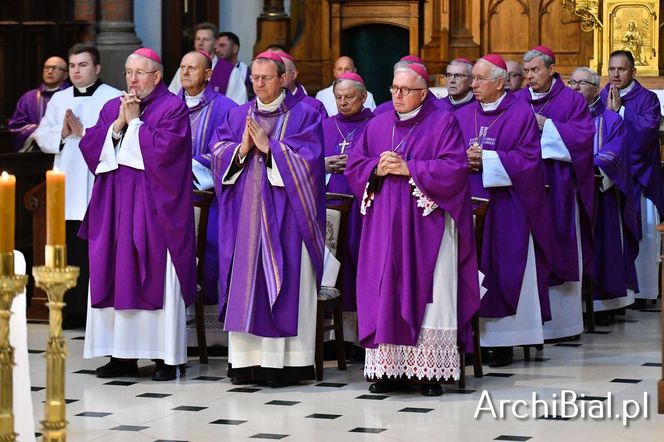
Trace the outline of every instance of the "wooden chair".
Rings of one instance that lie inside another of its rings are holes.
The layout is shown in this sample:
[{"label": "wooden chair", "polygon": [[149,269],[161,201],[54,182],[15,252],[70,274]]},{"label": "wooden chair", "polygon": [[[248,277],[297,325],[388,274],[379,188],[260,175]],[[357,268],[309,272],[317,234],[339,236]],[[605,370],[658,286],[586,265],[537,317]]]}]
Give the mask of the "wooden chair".
[{"label": "wooden chair", "polygon": [[194,307],[195,309],[195,319],[187,320],[187,325],[196,324],[197,339],[199,358],[200,364],[208,364],[208,359],[207,346],[205,330],[204,317],[205,296],[203,290],[203,274],[205,262],[205,257],[206,235],[209,218],[209,210],[214,197],[214,192],[210,191],[206,191],[194,190],[194,201],[193,206],[200,209],[196,232],[197,282],[197,294]]},{"label": "wooden chair", "polygon": [[[339,288],[339,276],[335,287],[322,287],[318,293],[316,330],[315,363],[316,377],[318,381],[323,381],[323,367],[324,357],[323,353],[324,335],[326,331],[334,330],[338,370],[346,370],[346,361],[343,330],[342,294]],[[343,264],[345,248],[340,246],[346,242],[349,216],[353,201],[353,197],[349,195],[330,193],[326,195],[327,202],[326,237],[325,241],[329,251]],[[332,312],[333,323],[325,326],[325,317],[328,312]]]},{"label": "wooden chair", "polygon": [[[488,200],[479,198],[473,198],[474,231],[476,244],[478,263],[481,257],[485,218],[488,207]],[[473,333],[473,358],[474,376],[477,378],[483,378],[483,373],[480,342],[479,317],[479,313],[476,313],[471,320],[471,325]],[[461,370],[458,384],[461,389],[465,388],[465,350],[461,348]]]}]

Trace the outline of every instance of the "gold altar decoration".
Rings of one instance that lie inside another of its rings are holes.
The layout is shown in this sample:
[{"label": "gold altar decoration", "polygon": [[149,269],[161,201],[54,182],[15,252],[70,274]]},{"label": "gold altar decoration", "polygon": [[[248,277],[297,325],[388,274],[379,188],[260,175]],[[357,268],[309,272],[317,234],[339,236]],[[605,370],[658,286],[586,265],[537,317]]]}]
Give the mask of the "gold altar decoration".
[{"label": "gold altar decoration", "polygon": [[79,267],[67,266],[66,253],[66,245],[47,245],[45,249],[45,266],[33,267],[33,274],[36,286],[43,289],[47,293],[49,313],[49,338],[46,351],[47,367],[46,397],[45,406],[45,418],[42,422],[43,441],[56,442],[66,442],[67,430],[65,394],[65,363],[67,355],[67,344],[62,333],[62,310],[65,305],[63,301],[65,292],[69,289],[75,287],[79,272]]},{"label": "gold altar decoration", "polygon": [[9,324],[13,300],[16,295],[24,290],[27,282],[27,275],[15,275],[14,270],[14,252],[1,252],[0,257],[0,442],[15,442],[17,435],[14,431],[13,396],[13,368],[15,364],[14,359],[14,348],[10,345],[9,336]]}]

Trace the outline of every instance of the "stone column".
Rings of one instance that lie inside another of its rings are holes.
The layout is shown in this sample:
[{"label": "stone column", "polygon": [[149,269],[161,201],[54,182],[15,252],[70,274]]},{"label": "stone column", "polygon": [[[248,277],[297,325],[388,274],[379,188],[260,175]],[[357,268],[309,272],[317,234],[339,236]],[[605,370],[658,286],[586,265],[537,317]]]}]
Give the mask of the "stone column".
[{"label": "stone column", "polygon": [[257,34],[256,43],[254,47],[254,55],[262,51],[272,44],[279,44],[290,50],[290,18],[284,9],[284,0],[265,0],[262,13],[257,20]]},{"label": "stone column", "polygon": [[96,42],[101,54],[102,77],[105,82],[121,90],[126,89],[126,83],[122,73],[127,56],[141,45],[141,41],[135,33],[133,19],[133,0],[100,0],[100,22]]}]

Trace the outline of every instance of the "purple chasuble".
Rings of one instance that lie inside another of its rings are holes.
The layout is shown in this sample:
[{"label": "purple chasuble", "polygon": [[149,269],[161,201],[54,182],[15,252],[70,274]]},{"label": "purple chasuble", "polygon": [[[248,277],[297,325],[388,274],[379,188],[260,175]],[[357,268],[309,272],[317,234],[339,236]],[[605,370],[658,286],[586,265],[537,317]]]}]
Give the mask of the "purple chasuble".
[{"label": "purple chasuble", "polygon": [[[372,349],[383,343],[414,346],[418,341],[427,305],[433,301],[434,271],[444,231],[444,217],[447,212],[455,222],[458,234],[458,276],[457,313],[458,341],[468,351],[472,351],[472,334],[470,320],[479,308],[479,289],[466,151],[457,122],[451,113],[437,110],[432,100],[425,100],[418,114],[409,120],[399,121],[397,113],[384,113],[372,119],[351,152],[345,173],[356,197],[361,199],[367,189],[374,195],[363,219],[358,266],[358,274],[365,276],[357,279],[359,337],[361,345]],[[381,179],[374,179],[381,152],[393,150],[405,158],[414,183],[425,196],[439,206],[426,216],[418,204],[424,199],[413,195],[414,188],[404,176],[389,175]],[[370,182],[380,181],[379,185],[369,187]]]},{"label": "purple chasuble", "polygon": [[453,103],[450,99],[449,94],[448,96],[438,99],[440,106],[438,106],[444,110],[447,110],[453,112],[457,111],[477,101],[473,95],[470,100],[466,102],[460,103]]},{"label": "purple chasuble", "polygon": [[484,230],[480,268],[485,276],[482,284],[487,290],[481,301],[480,316],[488,318],[498,318],[516,315],[528,255],[529,235],[533,235],[541,313],[543,322],[551,319],[548,291],[548,278],[552,252],[551,235],[552,225],[549,207],[542,204],[546,197],[544,164],[541,159],[540,135],[536,120],[528,104],[511,94],[506,94],[496,110],[484,111],[478,101],[454,113],[461,126],[465,147],[477,143],[483,150],[496,152],[512,183],[508,186],[483,188],[482,172],[473,172],[470,177],[472,197],[489,198]]},{"label": "purple chasuble", "polygon": [[[219,286],[219,311],[226,331],[243,332],[265,337],[285,337],[297,335],[302,247],[304,242],[320,286],[323,268],[325,217],[324,160],[320,114],[310,107],[300,103],[289,93],[274,112],[259,111],[255,99],[230,111],[226,120],[216,132],[210,144],[213,155],[212,166],[220,209],[219,226],[220,271]],[[250,151],[241,167],[237,164],[235,152],[241,142],[248,114],[252,116],[265,131],[269,139],[270,152],[267,156],[255,148]],[[268,179],[268,168],[276,166],[285,186],[273,186]],[[233,184],[223,184],[228,166],[239,168],[240,175]]]},{"label": "purple chasuble", "polygon": [[577,201],[581,210],[579,214],[583,265],[584,272],[590,273],[591,269],[590,265],[592,253],[592,216],[594,193],[593,154],[593,139],[595,128],[585,100],[581,95],[564,85],[560,76],[556,73],[554,82],[548,94],[542,98],[533,101],[529,88],[522,89],[514,94],[528,103],[532,112],[540,114],[551,120],[561,137],[571,156],[571,162],[544,159],[548,183],[551,187],[548,197],[552,205],[553,233],[554,250],[551,265],[550,286],[556,286],[568,281],[579,281],[579,260],[577,246],[576,223],[576,211]]},{"label": "purple chasuble", "polygon": [[604,192],[598,191],[596,196],[594,228],[592,287],[593,299],[604,300],[627,296],[626,288],[639,292],[635,264],[639,248],[639,222],[636,210],[638,199],[634,194],[632,172],[627,144],[627,132],[623,121],[618,113],[606,109],[603,101],[598,101],[591,110],[597,130],[594,143],[595,149],[594,162],[615,184]]},{"label": "purple chasuble", "polygon": [[48,91],[43,83],[36,89],[31,90],[22,95],[17,103],[15,111],[8,123],[8,130],[15,135],[14,144],[14,150],[20,150],[29,136],[35,131],[44,115],[48,103],[53,94],[71,86],[70,82],[66,81],[56,89]]},{"label": "purple chasuble", "polygon": [[[440,99],[436,97],[433,93],[429,91],[426,99],[432,101],[438,109],[448,111],[452,111],[452,106],[446,98]],[[389,100],[377,106],[373,111],[374,115],[378,115],[387,112],[395,112],[393,101]],[[445,103],[446,100],[449,103]],[[474,101],[474,99],[470,101]]]},{"label": "purple chasuble", "polygon": [[[663,172],[660,158],[659,131],[661,115],[661,109],[658,97],[655,93],[643,87],[638,81],[634,80],[634,86],[632,90],[622,97],[622,103],[625,108],[624,117],[625,129],[627,133],[626,141],[631,163],[631,167],[633,178],[633,190],[637,204],[636,209],[639,222],[639,230],[641,229],[640,200],[641,194],[653,202],[657,208],[660,218],[664,218],[664,184],[662,176]],[[600,94],[602,102],[606,105],[610,85],[607,84]]]},{"label": "purple chasuble", "polygon": [[[97,175],[88,209],[78,235],[89,242],[91,302],[93,308],[104,308],[154,310],[163,308],[166,255],[168,249],[181,286],[182,296],[187,306],[193,301],[196,293],[194,219],[192,206],[191,135],[187,108],[179,98],[169,92],[162,81],[140,104],[142,126],[138,129],[138,137],[145,171],[122,165],[115,170]],[[94,174],[98,166],[104,141],[119,112],[120,97],[106,103],[95,126],[87,130],[80,143],[81,151],[90,171]]]},{"label": "purple chasuble", "polygon": [[[354,198],[348,221],[348,228],[346,232],[346,244],[338,244],[338,249],[342,247],[345,249],[343,253],[345,258],[341,265],[338,284],[342,293],[342,302],[344,311],[353,311],[357,310],[355,293],[356,287],[357,264],[362,223],[358,200]],[[345,117],[340,113],[323,121],[323,127],[325,151],[325,157],[350,153],[365,127],[374,115],[370,109],[364,107],[361,111],[349,117]],[[349,185],[347,179],[343,173],[332,173],[326,187],[327,192],[353,195],[352,190]]]},{"label": "purple chasuble", "polygon": [[234,68],[234,65],[224,59],[218,58],[209,81],[209,86],[211,86],[215,92],[225,95],[227,91],[228,86],[231,74]]},{"label": "purple chasuble", "polygon": [[[234,101],[214,91],[213,87],[208,84],[204,90],[200,103],[189,109],[189,117],[191,126],[192,146],[192,158],[211,170],[211,156],[208,145],[217,127],[221,125],[230,109],[238,107]],[[217,199],[213,198],[210,206],[206,239],[202,285],[206,304],[213,305],[218,303],[218,291],[217,287],[219,275],[218,254],[218,224],[219,208]],[[182,88],[178,95],[183,101],[185,92]]]},{"label": "purple chasuble", "polygon": [[322,102],[313,97],[307,95],[304,90],[303,86],[296,82],[296,87],[295,91],[292,95],[295,97],[297,101],[300,101],[310,106],[316,110],[320,115],[322,120],[328,117],[325,107]]}]

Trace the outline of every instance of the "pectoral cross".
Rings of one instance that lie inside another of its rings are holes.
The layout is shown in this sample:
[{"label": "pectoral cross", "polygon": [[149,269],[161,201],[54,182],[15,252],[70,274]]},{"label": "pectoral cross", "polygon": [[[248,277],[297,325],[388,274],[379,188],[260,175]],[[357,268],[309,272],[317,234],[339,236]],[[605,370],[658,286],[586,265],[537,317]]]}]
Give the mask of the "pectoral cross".
[{"label": "pectoral cross", "polygon": [[339,143],[338,145],[341,154],[345,154],[344,153],[346,149],[350,144],[345,138],[343,141],[344,142]]}]

